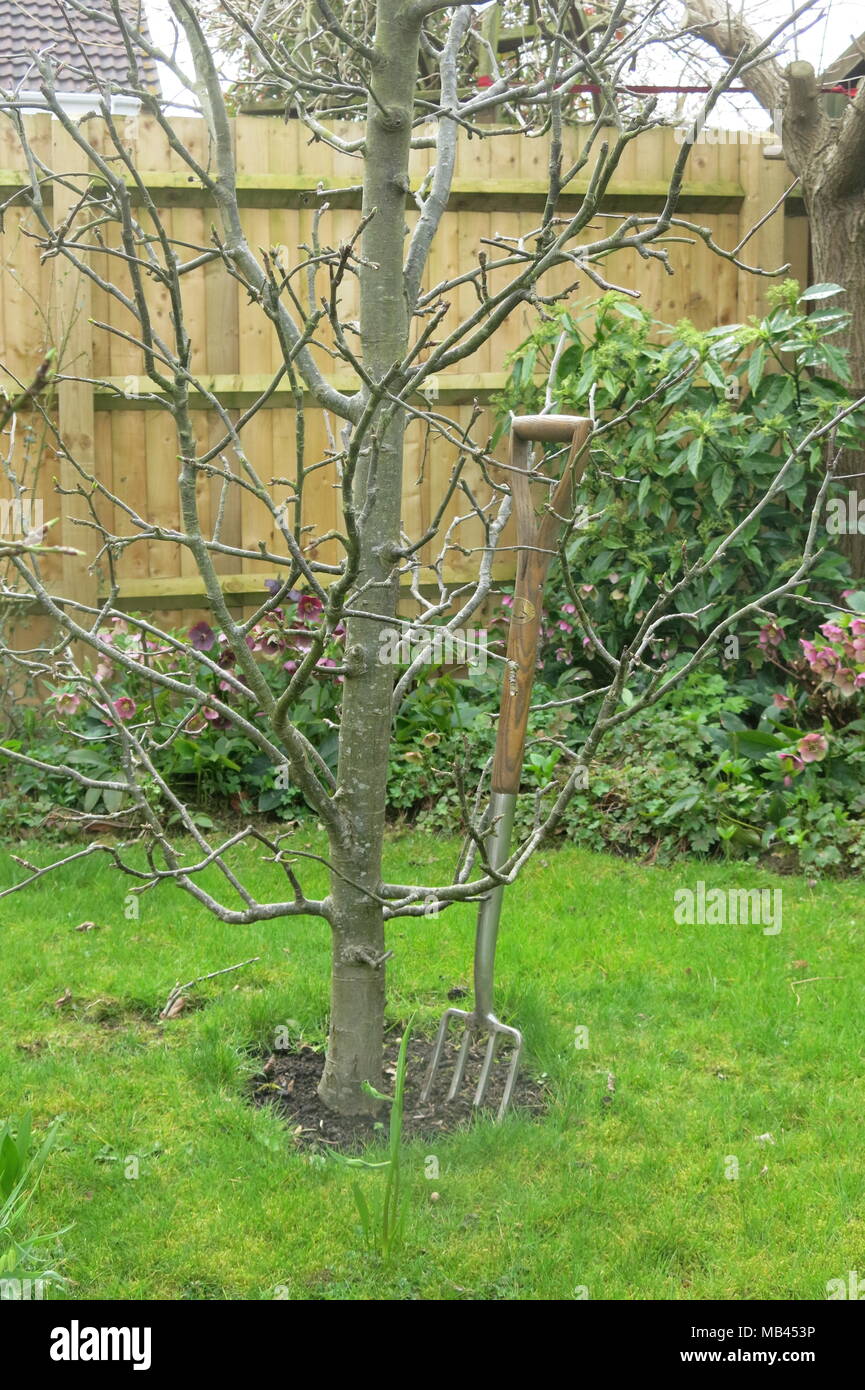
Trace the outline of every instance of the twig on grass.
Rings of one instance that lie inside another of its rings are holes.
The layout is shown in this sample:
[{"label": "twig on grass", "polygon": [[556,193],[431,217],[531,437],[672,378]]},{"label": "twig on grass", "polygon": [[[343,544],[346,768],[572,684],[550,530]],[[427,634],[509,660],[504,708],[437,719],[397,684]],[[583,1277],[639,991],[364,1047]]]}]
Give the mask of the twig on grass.
[{"label": "twig on grass", "polygon": [[[261,957],[255,957],[234,965],[203,975],[183,984],[177,983],[171,992],[165,1005],[159,1014],[160,1019],[167,1019],[177,1015],[172,1013],[180,998],[185,992],[199,983],[223,974],[232,972],[245,966],[259,961]],[[175,1011],[179,1013],[179,1008]]]}]

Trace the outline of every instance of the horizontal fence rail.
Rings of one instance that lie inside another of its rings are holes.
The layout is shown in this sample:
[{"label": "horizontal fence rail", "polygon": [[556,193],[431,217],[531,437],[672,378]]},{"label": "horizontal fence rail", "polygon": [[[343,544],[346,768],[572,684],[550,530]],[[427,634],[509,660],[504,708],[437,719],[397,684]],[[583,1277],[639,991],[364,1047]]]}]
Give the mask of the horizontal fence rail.
[{"label": "horizontal fence rail", "polygon": [[[25,164],[13,132],[6,122],[0,136],[0,201],[9,201],[0,243],[0,374],[11,392],[30,380],[49,346],[57,349],[63,376],[49,403],[61,435],[115,494],[126,498],[149,524],[170,528],[179,525],[177,442],[158,388],[145,376],[141,350],[98,325],[132,332],[133,322],[108,295],[55,257],[41,262],[34,215],[27,202]],[[268,116],[240,115],[232,122],[243,223],[252,247],[275,251],[295,264],[312,240],[314,219],[322,242],[335,247],[358,228],[361,162],[315,142],[299,124]],[[678,211],[708,228],[717,243],[731,250],[778,203],[781,210],[760,226],[740,254],[751,264],[773,269],[789,262],[797,278],[807,279],[808,236],[801,200],[786,192],[792,180],[784,162],[766,159],[760,144],[727,140],[693,147]],[[453,190],[423,281],[427,291],[475,263],[491,238],[529,236],[545,203],[548,146],[509,132],[482,141],[461,136]],[[265,317],[217,262],[184,275],[184,302],[192,344],[192,374],[236,418],[269,390],[281,365],[280,347]],[[646,310],[670,325],[685,317],[700,327],[741,321],[762,310],[767,279],[744,274],[697,239],[668,243],[672,277],[659,264],[622,251],[605,262],[604,275],[637,291]],[[157,122],[140,115],[125,121],[124,141],[172,236],[191,245],[209,245],[214,215],[208,192],[169,147]],[[127,548],[118,560],[121,604],[166,613],[174,624],[200,617],[204,590],[188,551],[177,545],[151,539]],[[430,382],[435,408],[464,427],[477,404],[490,414],[507,380],[507,360],[538,320],[528,305],[513,313],[477,354]],[[631,142],[604,202],[602,213],[660,211],[679,146],[674,131],[656,130]],[[407,429],[404,521],[410,539],[424,534],[453,465],[454,452],[415,421]],[[261,479],[291,478],[295,462],[296,396],[283,379],[243,430],[242,442]],[[46,520],[58,517],[51,544],[81,546],[81,530],[66,521],[52,479],[73,487],[76,479],[44,424],[30,412],[28,448],[41,456],[38,486]],[[250,497],[233,488],[222,534],[237,548],[275,552],[282,544],[269,515]],[[26,118],[31,142],[47,167],[99,182],[96,171],[82,169],[80,152],[49,115]],[[304,487],[302,523],[309,538],[338,528],[335,466],[324,462]],[[43,568],[52,587],[91,603],[104,591],[105,575],[85,557],[46,557]],[[223,588],[241,607],[259,601],[272,562],[219,558]],[[323,413],[303,395],[307,463],[326,459],[331,435]],[[177,122],[179,136],[204,169],[210,161],[205,123],[190,116]],[[200,390],[191,396],[201,449],[220,438],[221,425]],[[44,185],[45,202],[55,223],[69,213],[77,194],[68,187]],[[199,498],[204,526],[213,522],[218,504],[218,485],[202,477]],[[478,302],[471,284],[452,291],[452,322],[465,317]],[[94,269],[124,286],[123,262],[93,251]],[[449,578],[468,580],[477,569],[478,555],[454,553]],[[167,293],[153,285],[150,309],[158,332],[168,324]],[[541,292],[560,289],[578,277],[573,266],[548,271]],[[357,386],[321,351],[318,366],[344,392]],[[575,180],[562,195],[563,212],[577,208],[588,183]],[[419,188],[432,163],[431,151],[420,151],[413,166],[413,188]],[[109,529],[123,536],[131,530],[119,507],[103,513]],[[576,306],[593,303],[599,292],[586,280],[572,293]],[[514,552],[505,548],[495,567],[497,578],[513,575]],[[332,539],[313,552],[313,558],[334,564],[340,553]],[[565,159],[579,148],[580,129],[567,130]],[[290,504],[290,489],[276,482],[273,496]],[[417,212],[409,192],[405,218],[410,227]],[[597,237],[597,221],[581,235],[585,241]],[[86,125],[92,138],[100,122],[95,116]],[[347,290],[346,315],[357,310]],[[469,524],[463,539],[478,544]]]}]

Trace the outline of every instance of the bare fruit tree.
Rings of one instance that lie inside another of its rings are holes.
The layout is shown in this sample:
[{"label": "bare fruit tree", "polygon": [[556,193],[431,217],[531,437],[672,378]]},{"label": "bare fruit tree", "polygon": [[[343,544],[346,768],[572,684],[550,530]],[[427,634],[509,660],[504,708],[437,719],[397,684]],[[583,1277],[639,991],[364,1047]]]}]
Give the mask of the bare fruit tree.
[{"label": "bare fruit tree", "polygon": [[[55,628],[39,650],[5,652],[20,671],[65,684],[98,712],[117,743],[118,775],[90,777],[71,761],[64,771],[82,787],[110,792],[137,821],[136,841],[94,841],[43,866],[23,864],[15,892],[75,859],[106,854],[139,894],[173,882],[227,924],[314,916],[329,924],[334,942],[329,1042],[320,1095],[337,1112],[364,1113],[376,1107],[363,1083],[381,1084],[388,921],[442,914],[512,881],[560,820],[605,731],[663,697],[741,617],[800,585],[819,548],[819,523],[833,458],[816,496],[806,550],[781,587],[749,598],[675,671],[662,658],[669,624],[690,621],[688,596],[783,488],[799,455],[838,424],[831,421],[784,457],[759,504],[659,585],[628,648],[613,653],[593,630],[567,566],[564,545],[578,523],[578,491],[559,522],[559,552],[592,654],[607,674],[575,698],[591,716],[584,744],[560,749],[564,773],[537,800],[532,826],[497,870],[487,856],[488,785],[459,786],[465,843],[451,882],[430,885],[389,881],[383,862],[388,762],[394,715],[426,662],[421,651],[402,672],[381,654],[384,629],[464,631],[490,597],[493,561],[513,506],[509,476],[479,408],[466,429],[422,398],[432,379],[475,353],[518,307],[614,288],[603,268],[613,252],[654,259],[671,272],[666,238],[707,235],[676,212],[691,147],[682,145],[657,213],[598,214],[625,149],[661,121],[653,103],[622,94],[623,79],[648,45],[678,40],[651,5],[642,18],[618,0],[577,32],[567,23],[568,6],[538,4],[533,53],[503,66],[487,43],[487,84],[465,86],[464,52],[482,42],[473,8],[425,0],[379,0],[375,6],[283,3],[275,25],[220,0],[263,87],[284,92],[287,111],[357,164],[363,206],[353,235],[330,246],[325,206],[316,213],[314,242],[305,248],[261,248],[249,242],[241,215],[231,121],[219,55],[190,0],[169,0],[189,60],[151,43],[115,0],[110,7],[129,62],[129,83],[102,91],[98,115],[81,123],[66,113],[49,53],[34,55],[30,80],[64,131],[78,167],[51,168],[31,133],[24,97],[7,90],[0,104],[26,155],[31,233],[42,251],[97,288],[114,309],[103,329],[140,350],[143,375],[177,441],[179,523],[150,519],[95,472],[37,395],[33,398],[62,461],[64,536],[82,534],[108,579],[98,602],[70,594],[47,580],[38,548],[7,556],[3,595],[30,595]],[[283,768],[327,833],[329,893],[319,900],[306,894],[302,855],[283,832],[260,821],[229,832],[204,828],[157,767],[159,740],[181,737],[205,712],[246,736],[275,768]],[[493,236],[445,282],[424,285],[430,251],[448,205],[460,132],[491,142],[504,133],[549,142],[547,205],[531,235]],[[280,345],[280,371],[255,402],[238,413],[194,370],[186,291],[190,274],[204,264],[238,282]],[[178,546],[195,563],[220,645],[193,648],[120,604],[116,562],[136,546]],[[117,91],[139,100],[214,213],[213,240],[194,246],[171,233],[111,111]],[[279,383],[289,383],[296,404],[297,466],[285,507],[247,444],[249,426]],[[428,526],[407,526],[403,482],[405,429],[416,419],[455,461]],[[279,685],[267,677],[256,650],[256,634],[273,630],[297,588],[316,617],[314,635]],[[327,673],[342,683],[335,772],[294,718],[304,690]],[[141,78],[144,58],[161,62],[204,115],[206,155],[185,145],[173,114]],[[219,561],[265,560],[278,576],[268,597],[244,617],[221,586]],[[169,735],[145,706],[132,713],[111,696],[106,665],[139,678],[183,712]],[[325,461],[338,470],[338,525],[329,537],[307,533],[300,508]],[[251,547],[226,540],[221,527],[229,500],[242,493],[245,505],[259,509],[277,543]],[[734,57],[706,100],[705,111],[771,53],[781,30]],[[600,114],[578,128],[579,154],[566,161],[563,125],[571,117],[572,88],[587,85],[600,100]],[[251,848],[272,864],[282,886],[262,902],[243,877]],[[304,407],[326,412],[332,430],[324,461],[303,448]],[[481,538],[462,547],[477,563],[472,583],[448,583],[444,564],[470,526]],[[218,427],[216,441],[203,445],[192,418],[192,396],[203,398]],[[432,149],[432,169],[419,190],[411,185],[408,160],[416,148]],[[593,427],[579,469],[618,420],[595,419],[590,395],[584,410]],[[455,323],[450,303],[464,285],[474,289],[476,306]],[[201,520],[201,483],[220,495],[212,526]],[[149,291],[154,282],[167,294],[168,313],[155,323]],[[575,210],[561,211],[562,195],[579,177],[586,189]],[[0,753],[29,767],[49,769],[25,749],[5,746]],[[571,272],[562,291],[545,289],[547,272],[564,265]],[[20,489],[8,428],[3,447],[8,481]],[[398,617],[401,581],[415,604],[412,618]],[[532,474],[548,514],[551,494],[540,469]],[[65,0],[69,21],[90,10],[84,0]],[[421,63],[439,75],[417,95]],[[343,643],[340,662],[323,667],[336,639]],[[337,548],[334,563],[319,558],[325,540]],[[708,240],[743,271],[758,270]],[[60,364],[58,383],[74,380],[75,367]]]}]

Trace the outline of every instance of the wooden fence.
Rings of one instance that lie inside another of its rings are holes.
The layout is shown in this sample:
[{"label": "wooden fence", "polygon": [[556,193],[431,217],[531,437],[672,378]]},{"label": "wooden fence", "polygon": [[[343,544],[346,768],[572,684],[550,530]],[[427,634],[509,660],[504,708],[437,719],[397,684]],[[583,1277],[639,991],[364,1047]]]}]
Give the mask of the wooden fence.
[{"label": "wooden fence", "polygon": [[[55,402],[59,431],[78,457],[151,523],[178,525],[177,448],[169,415],[136,397],[150,389],[137,346],[96,326],[103,321],[132,334],[135,322],[103,292],[54,257],[41,264],[32,211],[13,205],[0,238],[0,367],[5,377],[28,382],[48,345],[58,345],[64,370],[91,381],[63,383]],[[358,226],[360,163],[310,140],[302,127],[268,116],[241,116],[233,123],[244,225],[253,248],[285,247],[290,258],[311,241],[320,186],[330,207],[320,220],[320,238],[333,246]],[[486,236],[520,236],[536,226],[545,195],[546,143],[513,135],[460,142],[453,194],[426,271],[428,288],[474,262]],[[193,346],[192,367],[235,413],[254,400],[280,363],[278,344],[267,320],[217,262],[189,274],[184,281],[185,309]],[[607,277],[640,290],[644,307],[669,323],[686,316],[700,326],[736,322],[760,310],[767,281],[741,272],[699,243],[669,245],[672,277],[656,262],[621,252],[604,263]],[[710,228],[718,243],[732,249],[782,197],[792,180],[783,162],[764,158],[762,147],[732,134],[692,150],[681,206],[683,214]],[[128,120],[124,137],[172,236],[193,244],[208,243],[213,216],[205,197],[152,118]],[[187,621],[201,602],[202,588],[189,553],[175,545],[150,541],[128,547],[119,560],[122,602],[129,609],[171,610],[169,621]],[[438,379],[439,409],[464,421],[474,400],[486,404],[505,381],[504,360],[531,329],[534,311],[527,307],[515,313],[473,357]],[[658,210],[678,148],[673,132],[652,131],[631,143],[603,211]],[[290,477],[295,463],[294,403],[288,389],[278,387],[265,408],[244,428],[243,443],[261,478]],[[800,200],[792,196],[750,239],[742,254],[752,264],[775,267],[789,260],[796,277],[807,279],[807,225]],[[422,533],[452,462],[438,443],[427,459],[420,427],[412,425],[407,439],[405,521],[410,536]],[[92,600],[105,578],[87,568],[94,555],[94,535],[63,520],[50,537],[86,549],[85,557],[51,558],[46,572],[74,596]],[[240,547],[275,544],[270,519],[255,499],[234,489],[222,536]],[[81,170],[81,156],[57,122],[40,115],[27,119],[32,143],[52,170]],[[337,525],[335,477],[329,465],[314,473],[305,493],[303,521],[321,535]],[[62,516],[69,503],[54,494],[52,479],[74,487],[75,473],[46,436],[38,487],[46,517]],[[264,561],[223,559],[224,585],[240,606],[258,594],[270,569]],[[0,202],[24,182],[23,158],[6,122],[0,136]],[[320,410],[306,410],[307,463],[327,453],[330,426]],[[183,142],[203,163],[209,159],[204,122],[189,117],[177,123]],[[202,446],[218,437],[219,422],[204,407],[195,412]],[[167,330],[167,295],[153,286],[152,311],[156,330]],[[54,185],[53,217],[60,220],[74,203],[75,191]],[[217,496],[213,484],[202,478],[199,497],[205,523],[213,517]],[[476,302],[471,285],[452,293],[453,315],[465,316]],[[94,253],[95,268],[123,283],[122,262]],[[131,533],[129,520],[103,511],[105,522],[119,534]],[[574,279],[572,266],[549,272],[548,288]],[[419,152],[412,174],[419,183],[430,163],[431,152]],[[563,205],[575,208],[585,185],[575,181]],[[468,576],[477,557],[454,561],[454,573]],[[317,558],[335,559],[334,542],[327,542]],[[577,293],[591,300],[598,292],[587,282]],[[100,122],[92,117],[87,132],[96,140]],[[324,371],[333,371],[327,354],[318,354]],[[503,557],[499,573],[506,575],[513,561]],[[21,423],[40,429],[33,415]]]}]

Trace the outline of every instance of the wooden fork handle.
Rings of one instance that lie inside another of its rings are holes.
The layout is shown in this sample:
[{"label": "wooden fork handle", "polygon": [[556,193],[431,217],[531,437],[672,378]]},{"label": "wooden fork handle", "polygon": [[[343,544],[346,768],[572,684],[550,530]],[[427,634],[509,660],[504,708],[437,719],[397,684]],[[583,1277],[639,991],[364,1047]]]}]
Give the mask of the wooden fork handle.
[{"label": "wooden fork handle", "polygon": [[[520,784],[524,747],[541,630],[544,585],[562,523],[559,518],[568,515],[575,487],[585,468],[585,445],[591,426],[588,420],[575,416],[516,417],[512,423],[510,458],[510,481],[516,513],[518,561],[491,785],[492,792],[517,793]],[[531,441],[535,440],[546,442],[570,442],[572,446],[561,480],[555,490],[551,506],[538,523],[533,508],[527,470]]]}]

